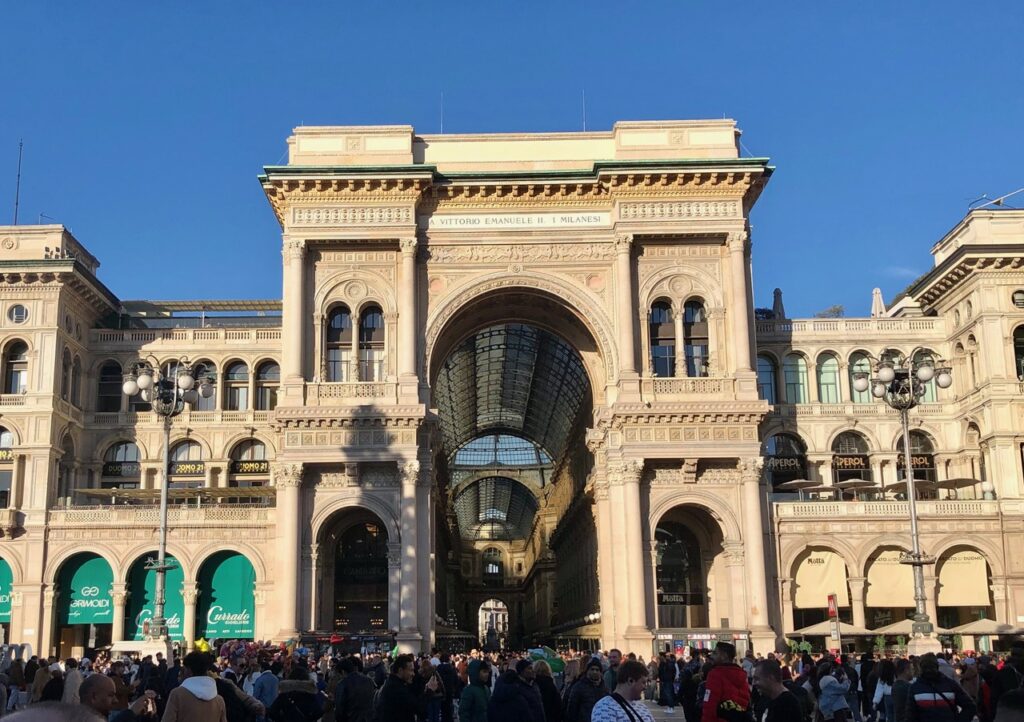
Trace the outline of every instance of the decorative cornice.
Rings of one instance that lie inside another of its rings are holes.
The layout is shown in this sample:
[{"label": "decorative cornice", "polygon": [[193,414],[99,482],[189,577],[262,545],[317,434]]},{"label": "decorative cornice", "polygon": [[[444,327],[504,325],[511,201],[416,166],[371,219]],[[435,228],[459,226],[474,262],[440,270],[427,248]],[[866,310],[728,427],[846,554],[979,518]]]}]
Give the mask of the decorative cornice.
[{"label": "decorative cornice", "polygon": [[644,404],[616,404],[607,423],[614,429],[626,424],[651,425],[670,423],[759,423],[767,412],[767,404],[722,401],[720,402],[695,402],[659,403],[657,408],[648,407]]}]

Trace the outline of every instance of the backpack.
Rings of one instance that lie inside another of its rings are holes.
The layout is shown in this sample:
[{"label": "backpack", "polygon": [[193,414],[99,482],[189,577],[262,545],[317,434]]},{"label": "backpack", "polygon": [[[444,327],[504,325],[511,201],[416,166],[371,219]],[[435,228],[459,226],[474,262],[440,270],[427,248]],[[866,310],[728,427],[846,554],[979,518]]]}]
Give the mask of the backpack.
[{"label": "backpack", "polygon": [[227,722],[252,722],[254,717],[235,691],[238,687],[232,682],[219,678],[215,680],[218,695],[223,699],[225,706]]}]

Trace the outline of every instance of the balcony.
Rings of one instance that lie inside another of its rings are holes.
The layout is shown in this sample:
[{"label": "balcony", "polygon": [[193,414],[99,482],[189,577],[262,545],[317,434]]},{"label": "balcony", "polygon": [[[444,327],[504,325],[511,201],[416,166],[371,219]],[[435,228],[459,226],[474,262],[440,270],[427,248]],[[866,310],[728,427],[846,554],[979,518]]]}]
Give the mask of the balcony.
[{"label": "balcony", "polygon": [[[198,411],[187,410],[173,419],[173,426],[236,424],[268,424],[273,412],[264,410],[255,411],[251,410],[238,411],[228,410]],[[103,428],[112,428],[157,425],[162,424],[162,418],[153,412],[91,412],[86,415],[86,423],[92,427]]]},{"label": "balcony", "polygon": [[310,383],[306,384],[305,402],[307,406],[354,406],[365,405],[369,403],[395,403],[397,399],[398,386],[395,382],[381,381],[355,381],[351,382],[330,382]]},{"label": "balcony", "polygon": [[935,341],[938,335],[944,334],[944,319],[916,317],[912,318],[840,318],[836,319],[768,320],[755,322],[756,336],[759,343],[778,341],[790,342],[802,339],[819,341],[829,339],[840,341],[851,341],[857,339],[879,339],[885,337],[898,338],[901,342],[917,340]]},{"label": "balcony", "polygon": [[10,508],[0,509],[0,530],[5,536],[9,537],[13,536],[15,532],[23,528],[23,515],[19,510]]},{"label": "balcony", "polygon": [[[119,529],[135,526],[151,526],[155,528],[159,525],[159,506],[143,505],[96,505],[49,510],[48,522],[49,528],[110,528]],[[275,523],[276,508],[265,505],[232,504],[199,506],[171,506],[168,510],[169,528],[239,526],[266,525]]]},{"label": "balcony", "polygon": [[[848,518],[864,519],[869,518],[905,520],[909,518],[908,502],[904,501],[794,501],[794,502],[774,502],[775,517],[781,522],[789,520],[830,520]],[[1024,500],[920,500],[916,505],[918,516],[922,518],[996,517],[1001,513],[1020,513],[1024,508]]]},{"label": "balcony", "polygon": [[173,346],[176,351],[183,347],[196,346],[203,350],[209,351],[211,345],[241,346],[254,345],[278,347],[281,339],[281,328],[178,328],[174,329],[91,329],[91,340],[93,347],[113,348],[149,346]]},{"label": "balcony", "polygon": [[645,400],[660,401],[675,401],[695,399],[705,400],[710,399],[731,399],[735,397],[735,379],[726,377],[694,377],[672,378],[655,377],[642,379],[642,392]]},{"label": "balcony", "polygon": [[25,406],[27,397],[23,394],[0,394],[0,407],[16,407]]},{"label": "balcony", "polygon": [[[788,418],[817,417],[873,417],[898,416],[898,411],[883,403],[876,402],[858,404],[850,403],[838,403],[834,404],[818,403],[795,404],[779,403],[775,404],[769,412],[769,416]],[[914,408],[914,413],[924,416],[933,416],[940,415],[946,412],[946,405],[941,403],[923,403]]]}]

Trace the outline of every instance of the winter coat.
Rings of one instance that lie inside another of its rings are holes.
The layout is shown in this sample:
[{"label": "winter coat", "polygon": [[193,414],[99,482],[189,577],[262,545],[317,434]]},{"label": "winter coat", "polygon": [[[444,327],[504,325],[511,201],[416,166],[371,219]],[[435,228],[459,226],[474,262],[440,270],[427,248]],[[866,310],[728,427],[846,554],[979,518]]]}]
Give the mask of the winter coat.
[{"label": "winter coat", "polygon": [[188,677],[176,688],[170,694],[161,722],[226,722],[226,713],[225,702],[217,693],[215,681],[210,677]]},{"label": "winter coat", "polygon": [[601,680],[598,684],[593,684],[585,675],[575,681],[569,692],[567,701],[565,718],[566,722],[590,722],[592,710],[597,701],[609,694]]},{"label": "winter coat", "polygon": [[459,710],[458,714],[460,722],[488,722],[488,706],[491,695],[490,688],[478,679],[480,670],[483,665],[482,660],[474,660],[469,663],[468,672],[469,684],[463,688],[459,702]]},{"label": "winter coat", "polygon": [[320,719],[323,711],[320,695],[314,682],[307,680],[282,680],[278,687],[278,694],[267,715],[273,722],[312,722]]},{"label": "winter coat", "polygon": [[370,722],[373,718],[373,705],[376,688],[372,680],[364,674],[354,672],[347,675],[337,684],[334,694],[335,709],[334,713],[336,722]]},{"label": "winter coat", "polygon": [[713,667],[709,673],[705,682],[705,688],[701,718],[702,722],[716,722],[719,718],[717,712],[719,705],[723,702],[730,701],[740,708],[750,710],[750,690],[746,672],[740,667],[734,664],[721,664]]},{"label": "winter coat", "polygon": [[840,682],[835,676],[829,674],[823,676],[819,681],[818,709],[825,720],[831,720],[837,711],[850,709],[846,696],[850,688],[850,680],[846,679]]},{"label": "winter coat", "polygon": [[511,670],[504,673],[496,685],[488,705],[487,722],[544,722],[542,708],[539,717],[535,716],[528,685],[520,683],[516,672]]},{"label": "winter coat", "polygon": [[376,702],[376,716],[378,720],[386,720],[390,722],[414,722],[417,713],[418,701],[410,684],[406,684],[402,679],[393,674],[388,676],[383,686],[380,690]]},{"label": "winter coat", "polygon": [[253,682],[253,691],[252,696],[258,700],[269,710],[278,695],[280,681],[278,677],[268,670],[264,670]]},{"label": "winter coat", "polygon": [[562,718],[562,709],[560,697],[553,678],[547,675],[537,675],[533,686],[539,691],[542,702],[545,722],[561,722]]},{"label": "winter coat", "polygon": [[958,683],[941,674],[928,678],[920,677],[910,684],[907,719],[911,722],[970,722],[976,710],[976,704],[963,690]]}]

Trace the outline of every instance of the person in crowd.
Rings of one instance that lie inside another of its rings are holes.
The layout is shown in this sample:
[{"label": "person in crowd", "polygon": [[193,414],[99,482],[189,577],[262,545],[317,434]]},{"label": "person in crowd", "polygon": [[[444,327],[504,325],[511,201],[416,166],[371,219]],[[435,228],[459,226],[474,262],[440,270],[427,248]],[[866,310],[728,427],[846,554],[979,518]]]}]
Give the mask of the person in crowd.
[{"label": "person in crowd", "polygon": [[909,722],[972,722],[976,709],[975,704],[957,683],[941,672],[937,656],[932,653],[926,653],[919,658],[920,673],[915,681],[910,684],[907,718]]},{"label": "person in crowd", "polygon": [[1024,686],[1010,691],[1004,694],[1000,700],[995,715],[994,722],[1024,722]]},{"label": "person in crowd", "polygon": [[614,648],[608,651],[608,667],[604,674],[604,685],[607,690],[611,690],[615,688],[617,684],[617,669],[622,659],[622,652],[618,649]]},{"label": "person in crowd", "polygon": [[1012,690],[1024,688],[1024,640],[1016,640],[1011,644],[1010,653],[1003,665],[998,671],[992,693],[993,706],[998,710],[998,705],[1002,695]]},{"label": "person in crowd", "polygon": [[[519,664],[526,663],[522,669],[508,669],[500,677],[495,687],[489,702],[487,717],[488,722],[544,722],[542,702],[532,685],[533,673],[529,660],[521,660]],[[525,671],[529,666],[529,672]]]},{"label": "person in crowd", "polygon": [[468,663],[467,674],[469,684],[464,687],[460,695],[458,713],[459,722],[488,722],[487,712],[491,694],[490,682],[491,674],[491,668],[485,660],[473,659]]},{"label": "person in crowd", "polygon": [[323,711],[323,703],[322,696],[314,682],[309,678],[309,669],[302,665],[294,665],[287,679],[280,682],[275,700],[267,713],[267,717],[274,722],[312,722],[321,718]]},{"label": "person in crowd", "polygon": [[[441,706],[444,696],[444,690],[435,668],[430,658],[424,658],[419,661],[419,669],[413,681],[413,692],[419,701],[420,709],[417,717],[423,722],[440,722]],[[433,679],[435,683],[432,690],[426,689],[426,683]]]},{"label": "person in crowd", "polygon": [[676,695],[675,684],[677,668],[673,654],[664,653],[658,667],[658,673],[659,697],[658,702],[659,706],[666,707],[668,714],[674,714],[675,699]]},{"label": "person in crowd", "polygon": [[180,685],[169,694],[168,699],[161,722],[227,722],[225,701],[218,693],[215,681],[208,673],[211,663],[209,655],[198,651],[187,654],[183,660],[184,678]]},{"label": "person in crowd", "polygon": [[798,698],[784,686],[781,666],[777,660],[769,659],[760,662],[755,666],[753,682],[760,695],[766,700],[764,722],[799,722],[805,718]]},{"label": "person in crowd", "polygon": [[[849,716],[856,722],[861,722],[865,718],[870,719],[874,713],[872,702],[874,687],[875,670],[873,665],[867,665],[862,661],[856,665],[850,655],[842,654],[839,658],[838,663],[845,677],[849,682],[849,687],[846,693],[846,701],[850,711]],[[864,677],[858,672],[858,668],[865,670]],[[862,703],[862,690],[864,699]]]},{"label": "person in crowd", "polygon": [[273,704],[278,694],[282,666],[280,662],[265,660],[260,663],[261,673],[253,682],[253,697],[263,704],[264,708],[269,710]]},{"label": "person in crowd", "polygon": [[102,674],[93,674],[86,678],[79,687],[78,695],[80,700],[79,704],[92,710],[111,722],[140,722],[144,719],[156,719],[157,712],[156,697],[155,692],[147,692],[140,696],[129,708],[118,711],[113,710],[118,700],[115,685],[111,678]]},{"label": "person in crowd", "polygon": [[376,689],[371,679],[362,672],[362,666],[358,656],[342,659],[337,666],[339,679],[334,691],[334,715],[336,722],[373,722],[373,702]]},{"label": "person in crowd", "polygon": [[578,677],[569,691],[566,703],[565,718],[566,722],[590,722],[593,707],[599,700],[608,694],[603,678],[601,661],[596,658],[590,658],[585,667],[584,674]]},{"label": "person in crowd", "polygon": [[[653,715],[641,700],[648,674],[646,666],[636,660],[627,660],[618,665],[616,675],[616,685],[612,693],[604,697],[595,704],[590,722],[654,722]],[[742,671],[738,666],[737,670]]]},{"label": "person in crowd", "polygon": [[532,663],[535,675],[534,684],[540,694],[543,706],[544,715],[546,722],[562,722],[563,713],[560,695],[559,695],[550,665],[547,661],[541,659]]},{"label": "person in crowd", "polygon": [[[217,693],[224,701],[226,714],[228,722],[253,722],[265,714],[266,710],[262,704],[253,697],[245,693],[237,683],[219,677],[216,673],[217,668],[213,665],[208,672],[213,673],[213,678]],[[299,668],[308,676],[308,672],[303,665],[295,665]]]},{"label": "person in crowd", "polygon": [[721,719],[728,719],[729,711],[740,712],[750,710],[750,689],[748,685],[746,673],[736,663],[736,647],[729,642],[719,642],[712,653],[713,664],[706,678],[701,718],[702,722],[716,722]]},{"label": "person in crowd", "polygon": [[910,685],[915,675],[914,667],[909,659],[897,659],[894,665],[894,681],[892,687],[893,717],[893,722],[906,722],[909,707],[910,691]]},{"label": "person in crowd", "polygon": [[651,661],[647,664],[648,674],[648,684],[645,690],[644,699],[649,701],[653,701],[657,700],[659,675],[658,672],[661,660],[661,655],[652,655]]},{"label": "person in crowd", "polygon": [[39,701],[44,702],[62,702],[64,685],[63,672],[58,662],[52,662],[47,669],[49,676],[40,693]]},{"label": "person in crowd", "polygon": [[[392,722],[415,722],[419,701],[413,692],[412,683],[415,676],[415,657],[409,653],[396,656],[391,665],[391,671],[376,697],[375,706],[375,713],[378,720],[388,720]],[[433,691],[438,683],[432,678],[425,684],[425,689]]]},{"label": "person in crowd", "polygon": [[65,660],[64,671],[64,682],[61,701],[71,704],[77,704],[79,701],[79,688],[83,680],[83,677],[78,667],[77,661],[71,657]]},{"label": "person in crowd", "polygon": [[463,686],[455,667],[452,662],[451,655],[447,653],[441,653],[438,658],[437,673],[444,692],[443,701],[441,707],[441,722],[453,722],[455,700],[459,698]]},{"label": "person in crowd", "polygon": [[67,704],[60,702],[47,702],[32,705],[5,718],[6,722],[104,722],[104,718],[89,708],[79,705]]},{"label": "person in crowd", "polygon": [[876,667],[877,677],[872,704],[872,709],[879,715],[879,719],[883,719],[887,722],[892,722],[894,715],[894,707],[892,695],[892,689],[895,682],[895,666],[892,660],[882,659]]}]

